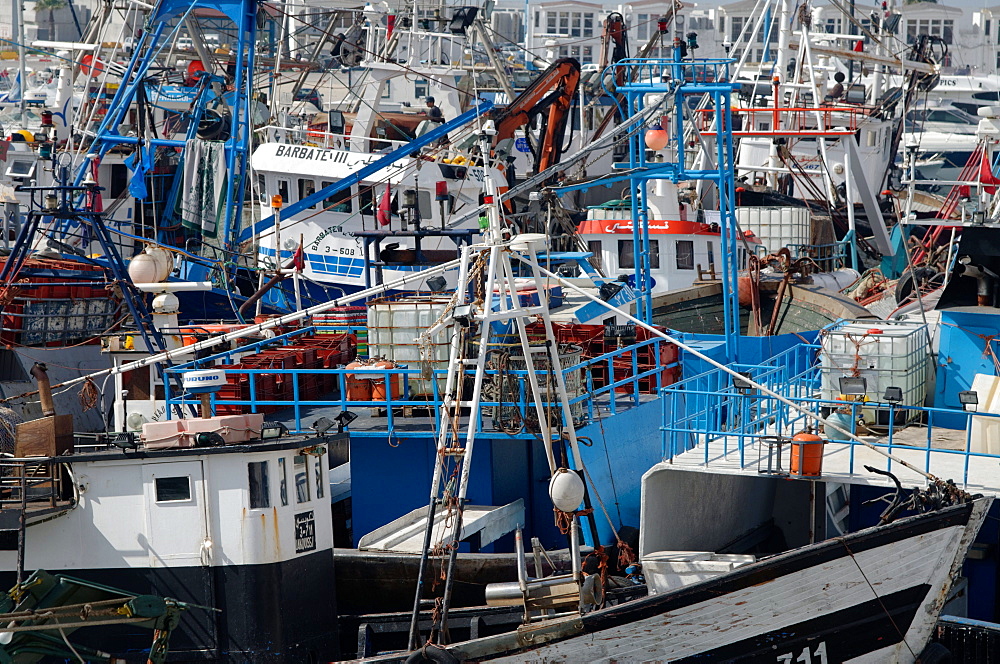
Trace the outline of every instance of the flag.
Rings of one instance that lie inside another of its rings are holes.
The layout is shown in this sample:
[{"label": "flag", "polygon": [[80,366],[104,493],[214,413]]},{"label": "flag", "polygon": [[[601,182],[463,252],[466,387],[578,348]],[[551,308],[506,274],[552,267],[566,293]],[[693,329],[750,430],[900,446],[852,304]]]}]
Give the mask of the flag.
[{"label": "flag", "polygon": [[986,150],[983,150],[981,158],[981,162],[979,172],[979,182],[983,185],[982,190],[991,195],[996,193],[996,187],[992,185],[1000,185],[1000,179],[995,176]]},{"label": "flag", "polygon": [[377,210],[376,219],[379,224],[383,226],[389,225],[391,220],[391,193],[389,185],[387,184],[385,191]]},{"label": "flag", "polygon": [[856,52],[864,52],[864,41],[862,40],[857,40],[857,41],[853,49]]}]

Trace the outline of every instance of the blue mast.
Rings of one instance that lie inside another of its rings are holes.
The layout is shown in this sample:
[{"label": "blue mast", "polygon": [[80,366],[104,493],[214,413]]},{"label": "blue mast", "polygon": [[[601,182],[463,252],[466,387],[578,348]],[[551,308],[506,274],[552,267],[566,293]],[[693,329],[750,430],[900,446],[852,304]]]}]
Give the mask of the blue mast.
[{"label": "blue mast", "polygon": [[[707,180],[715,183],[718,191],[723,267],[722,272],[724,331],[727,355],[734,360],[740,328],[737,286],[739,246],[735,216],[735,170],[732,134],[731,97],[735,86],[729,80],[729,66],[734,60],[695,60],[682,58],[680,40],[675,38],[673,56],[669,59],[624,59],[611,67],[624,70],[623,82],[607,93],[624,95],[622,115],[632,117],[647,108],[647,97],[665,97],[663,113],[672,111],[671,122],[666,126],[668,137],[667,145],[657,160],[650,160],[645,142],[645,127],[638,121],[629,126],[629,162],[614,164],[615,173],[595,181],[558,188],[559,194],[625,181],[630,182],[633,227],[633,252],[635,264],[636,318],[652,323],[652,283],[649,275],[651,260],[647,207],[648,180],[668,179],[675,183],[685,180]],[[714,163],[700,169],[689,168],[685,142],[685,132],[688,124],[697,120],[686,105],[688,98],[701,99],[709,95],[712,121],[711,135],[715,138]],[[616,80],[616,72],[608,68],[601,77],[605,81]]]}]

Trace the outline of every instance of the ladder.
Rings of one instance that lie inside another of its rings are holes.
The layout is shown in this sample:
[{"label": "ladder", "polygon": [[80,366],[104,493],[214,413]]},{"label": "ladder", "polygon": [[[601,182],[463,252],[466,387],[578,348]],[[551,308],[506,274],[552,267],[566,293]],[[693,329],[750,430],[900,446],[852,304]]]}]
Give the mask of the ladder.
[{"label": "ladder", "polygon": [[[480,221],[485,237],[485,243],[465,246],[455,294],[444,316],[451,316],[448,321],[440,321],[423,333],[428,338],[451,323],[452,329],[449,365],[444,392],[427,516],[409,636],[409,651],[421,647],[419,616],[424,587],[423,578],[430,559],[447,557],[443,594],[431,628],[431,641],[437,632],[442,644],[448,641],[448,615],[471,465],[477,432],[491,327],[496,323],[514,323],[524,359],[535,412],[550,472],[558,472],[552,443],[557,440],[567,440],[576,469],[583,467],[541,274],[537,269],[537,247],[547,241],[542,234],[524,234],[510,238],[501,221],[496,186],[487,175],[485,216]],[[518,297],[512,260],[513,253],[522,254],[532,266],[529,273],[538,294],[539,305],[524,306]],[[547,341],[544,346],[529,344],[527,324],[536,318],[542,319]],[[549,370],[554,380],[554,390],[542,390],[534,366],[540,363]],[[481,278],[485,285],[482,300],[470,301],[470,286]],[[561,413],[562,426],[554,426],[545,408],[555,401]],[[491,125],[487,122],[482,137],[482,155],[490,154],[488,139]],[[478,351],[471,356],[465,351],[478,333]],[[471,394],[462,389],[468,372],[473,374]],[[581,572],[574,556],[574,577],[579,584]],[[438,510],[448,510],[449,519],[435,519]],[[574,533],[577,516],[569,515]],[[466,408],[468,413],[463,427],[460,420]]]}]

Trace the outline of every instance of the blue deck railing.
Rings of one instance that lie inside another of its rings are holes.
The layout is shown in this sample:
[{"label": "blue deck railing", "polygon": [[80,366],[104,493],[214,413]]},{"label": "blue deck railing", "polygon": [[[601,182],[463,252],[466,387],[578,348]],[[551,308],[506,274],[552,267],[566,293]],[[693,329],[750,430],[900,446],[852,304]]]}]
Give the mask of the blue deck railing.
[{"label": "blue deck railing", "polygon": [[[400,366],[392,369],[366,369],[364,373],[385,385],[399,384],[399,396],[393,396],[394,389],[385,389],[385,399],[353,400],[348,398],[348,376],[360,373],[356,369],[225,368],[226,375],[247,375],[249,399],[224,399],[213,393],[211,402],[214,413],[222,407],[248,408],[250,412],[269,412],[276,408],[282,408],[273,418],[288,422],[292,432],[308,432],[316,408],[332,407],[344,410],[364,408],[385,409],[385,427],[368,425],[351,431],[353,436],[425,437],[436,428],[440,419],[447,368],[434,368],[430,374],[420,367]],[[661,346],[668,342],[656,337],[562,368],[564,378],[568,383],[571,376],[578,375],[581,383],[579,394],[571,394],[570,405],[578,424],[594,420],[597,408],[607,409],[612,414],[654,398],[657,391],[666,386],[667,377],[679,364],[675,362],[641,370],[638,351],[647,349],[650,356],[660,357]],[[497,435],[496,428],[483,420],[496,408],[515,409],[522,424],[537,419],[526,370],[509,369],[504,374],[509,382],[505,392],[513,395],[513,399],[502,402],[488,400],[488,395],[484,394],[476,431]],[[187,371],[208,369],[220,364],[234,364],[241,355],[295,343],[296,337],[313,332],[314,328],[307,327],[272,338],[255,342],[167,369],[166,373],[182,374]],[[286,375],[291,382],[291,394],[287,389],[281,399],[269,399],[259,392],[255,375]],[[422,430],[417,427],[400,428],[401,416],[393,411],[401,407],[422,408],[432,411],[434,429]],[[304,381],[310,376],[334,376],[334,389],[315,399],[302,399]],[[195,405],[199,403],[198,396],[172,393],[168,380],[165,386],[168,417],[172,416],[172,405]],[[418,381],[431,388],[430,394],[411,397],[409,388]],[[536,435],[523,429],[518,433],[498,434],[517,438],[534,439]],[[606,383],[596,387],[595,374],[601,372],[606,378]],[[544,385],[547,372],[537,369],[540,384]],[[556,402],[541,402],[545,408],[559,408]],[[489,369],[485,374],[495,379],[501,372]],[[464,372],[471,377],[475,370]]]},{"label": "blue deck railing", "polygon": [[[995,427],[1000,440],[1000,415],[982,412],[962,412],[951,409],[909,406],[879,401],[852,402],[820,399],[820,369],[816,361],[818,346],[804,344],[792,348],[760,365],[732,365],[734,369],[813,414],[833,419],[840,426],[886,452],[920,451],[923,471],[932,472],[932,453],[961,456],[961,477],[951,477],[957,482],[968,484],[970,464],[980,461],[996,464],[1000,455],[973,450],[973,416],[984,428]],[[772,454],[776,437],[787,443],[792,436],[808,428],[816,432],[816,421],[775,398],[750,387],[722,370],[711,370],[660,389],[662,400],[662,456],[667,460],[702,445],[702,463],[708,468],[725,454],[729,466],[737,455],[741,469],[761,464],[761,454]],[[820,435],[832,442],[849,445],[849,473],[865,472],[855,460],[857,449],[864,445],[842,434],[831,431]],[[961,440],[960,449],[932,445],[947,433],[955,445]],[[913,436],[914,427],[905,427],[905,422],[916,422],[921,435]],[[954,429],[955,419],[964,417],[964,429]],[[895,463],[887,459],[884,469],[892,471]],[[909,429],[905,442],[899,437],[903,428]]]}]

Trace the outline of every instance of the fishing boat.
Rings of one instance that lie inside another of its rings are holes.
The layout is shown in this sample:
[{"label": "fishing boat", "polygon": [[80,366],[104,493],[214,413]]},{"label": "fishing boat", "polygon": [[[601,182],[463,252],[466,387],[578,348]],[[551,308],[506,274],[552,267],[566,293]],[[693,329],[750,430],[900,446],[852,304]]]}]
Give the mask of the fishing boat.
[{"label": "fishing boat", "polygon": [[[332,524],[326,456],[346,435],[327,431],[309,436],[287,436],[284,428],[264,425],[262,415],[202,417],[147,424],[141,436],[127,433],[80,440],[74,436],[72,415],[55,413],[47,377],[38,373],[44,417],[19,424],[13,436],[13,452],[4,459],[1,574],[8,585],[26,582],[25,570],[39,569],[80,579],[86,584],[125,585],[140,594],[167,596],[208,610],[184,613],[172,628],[172,655],[185,661],[224,662],[279,662],[331,658],[338,652],[331,628],[335,618]],[[112,634],[114,652],[148,651],[150,640],[139,632]],[[201,374],[188,377],[189,390],[200,394],[219,387],[225,377]],[[99,629],[80,636],[82,646],[107,651],[109,634]],[[270,600],[260,600],[264,588]]]},{"label": "fishing boat", "polygon": [[427,662],[558,660],[585,662],[659,659],[665,661],[792,661],[796,660],[916,662],[929,641],[953,579],[985,518],[991,499],[980,499],[796,549],[719,575],[701,572],[710,578],[680,587],[661,590],[642,598],[582,614],[566,605],[569,615],[558,619],[532,615],[530,611],[547,605],[532,596],[531,586],[524,592],[525,623],[514,631],[446,646],[428,645],[409,654],[365,658],[366,662]]}]

